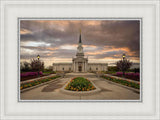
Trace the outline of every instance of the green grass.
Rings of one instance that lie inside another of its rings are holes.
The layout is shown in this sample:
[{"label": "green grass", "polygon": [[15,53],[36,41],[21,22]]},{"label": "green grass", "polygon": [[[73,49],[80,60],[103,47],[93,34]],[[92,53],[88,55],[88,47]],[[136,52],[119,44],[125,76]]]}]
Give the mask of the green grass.
[{"label": "green grass", "polygon": [[94,90],[95,88],[91,82],[85,78],[81,77],[77,77],[77,78],[72,79],[69,83],[65,88],[66,90],[79,91],[85,91]]},{"label": "green grass", "polygon": [[44,71],[43,74],[48,74],[55,73],[53,71]]},{"label": "green grass", "polygon": [[116,74],[116,71],[106,71],[106,74]]}]

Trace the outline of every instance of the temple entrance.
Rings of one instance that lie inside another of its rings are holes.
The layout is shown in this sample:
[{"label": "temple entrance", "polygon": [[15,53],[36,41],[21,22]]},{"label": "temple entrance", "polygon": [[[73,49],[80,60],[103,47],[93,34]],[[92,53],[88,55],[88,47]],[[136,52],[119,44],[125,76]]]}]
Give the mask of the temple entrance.
[{"label": "temple entrance", "polygon": [[82,66],[79,66],[78,69],[79,72],[82,72]]}]

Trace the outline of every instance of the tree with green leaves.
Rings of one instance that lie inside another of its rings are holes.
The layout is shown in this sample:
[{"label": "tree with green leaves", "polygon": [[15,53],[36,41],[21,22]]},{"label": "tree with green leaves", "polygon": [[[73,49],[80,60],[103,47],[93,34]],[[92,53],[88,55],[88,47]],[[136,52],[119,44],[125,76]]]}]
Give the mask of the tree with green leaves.
[{"label": "tree with green leaves", "polygon": [[20,65],[21,72],[27,72],[31,70],[30,63],[29,63],[25,61],[23,62],[21,62]]}]

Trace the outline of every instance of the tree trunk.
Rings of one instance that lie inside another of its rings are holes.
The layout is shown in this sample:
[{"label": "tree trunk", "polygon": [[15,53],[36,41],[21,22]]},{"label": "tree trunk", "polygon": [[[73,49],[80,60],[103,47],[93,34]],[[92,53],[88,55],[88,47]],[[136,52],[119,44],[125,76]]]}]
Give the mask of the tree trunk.
[{"label": "tree trunk", "polygon": [[125,71],[123,71],[123,77],[125,77]]}]

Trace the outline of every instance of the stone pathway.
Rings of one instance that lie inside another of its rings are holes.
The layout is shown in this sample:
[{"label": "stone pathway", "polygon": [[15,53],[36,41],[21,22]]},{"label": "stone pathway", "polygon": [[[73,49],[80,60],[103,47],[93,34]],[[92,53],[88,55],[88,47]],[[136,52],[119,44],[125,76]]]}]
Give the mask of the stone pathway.
[{"label": "stone pathway", "polygon": [[[139,100],[140,96],[140,94],[134,91],[118,85],[102,78],[97,78],[95,74],[91,73],[67,73],[65,77],[61,79],[58,80],[60,81],[53,82],[49,84],[33,89],[29,91],[23,92],[20,96],[21,100]],[[86,95],[70,95],[62,93],[60,90],[70,79],[78,76],[82,76],[87,78],[93,82],[94,82],[95,85],[101,89],[102,90],[98,93]]]}]

